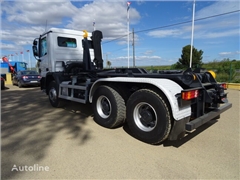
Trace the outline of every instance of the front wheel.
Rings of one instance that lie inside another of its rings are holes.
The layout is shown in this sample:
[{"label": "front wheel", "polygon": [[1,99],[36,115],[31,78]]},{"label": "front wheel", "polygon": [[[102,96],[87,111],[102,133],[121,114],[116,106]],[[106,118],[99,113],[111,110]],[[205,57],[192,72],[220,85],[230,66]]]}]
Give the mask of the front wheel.
[{"label": "front wheel", "polygon": [[158,94],[151,90],[146,89],[138,90],[138,91],[131,95],[127,103],[127,122],[128,126],[134,137],[144,142],[151,144],[158,144],[163,141],[167,138],[170,132],[171,126],[171,116],[167,105],[165,101]]},{"label": "front wheel", "polygon": [[117,91],[110,87],[106,86],[100,86],[96,91],[93,96],[93,101],[94,121],[100,125],[107,128],[115,128],[123,124],[125,120],[126,108],[125,103],[123,99]]},{"label": "front wheel", "polygon": [[61,99],[59,99],[58,92],[59,88],[58,84],[54,81],[52,81],[49,86],[49,89],[48,94],[49,100],[52,106],[55,107],[63,107],[64,105],[64,101]]},{"label": "front wheel", "polygon": [[20,88],[24,87],[23,86],[20,80],[18,82],[18,87]]}]

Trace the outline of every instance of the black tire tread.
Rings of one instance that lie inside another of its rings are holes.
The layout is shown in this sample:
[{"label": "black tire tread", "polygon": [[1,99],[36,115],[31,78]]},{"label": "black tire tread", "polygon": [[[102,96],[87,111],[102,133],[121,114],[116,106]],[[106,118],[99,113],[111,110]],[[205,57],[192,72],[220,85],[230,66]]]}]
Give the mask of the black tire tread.
[{"label": "black tire tread", "polygon": [[124,100],[119,94],[120,93],[118,93],[113,89],[111,87],[105,86],[107,88],[111,91],[115,98],[117,103],[118,109],[118,111],[116,121],[111,127],[112,128],[118,127],[120,125],[124,123],[126,116],[126,108]]},{"label": "black tire tread", "polygon": [[[63,100],[59,98],[58,99],[58,103],[55,105],[54,105],[50,102],[53,107],[60,108],[64,107],[66,102]],[[55,81],[51,81],[49,85],[49,91],[53,85],[54,86],[55,86],[57,93],[58,93],[57,83]],[[49,97],[49,101],[52,101],[50,99]]]},{"label": "black tire tread", "polygon": [[[115,104],[117,108],[117,114],[113,122],[112,121],[112,125],[111,123],[105,124],[103,124],[99,122],[98,121],[96,117],[94,117],[95,122],[96,122],[102,126],[108,128],[114,128],[118,127],[124,123],[126,118],[126,107],[125,102],[123,98],[121,96],[116,90],[108,86],[104,85],[103,85],[99,87],[99,89],[101,88],[105,88],[109,90],[112,94],[115,100],[116,100],[116,104]],[[96,105],[94,104],[93,104],[94,106]]]},{"label": "black tire tread", "polygon": [[128,101],[129,103],[132,99],[134,94],[144,92],[150,94],[148,95],[152,94],[156,96],[162,103],[164,107],[166,110],[166,114],[167,118],[166,118],[168,122],[166,124],[166,129],[164,134],[162,138],[157,141],[153,143],[149,143],[152,144],[159,144],[168,138],[171,128],[171,116],[169,111],[169,107],[168,107],[166,102],[165,101],[159,94],[152,90],[148,89],[141,89],[133,93],[130,97]]},{"label": "black tire tread", "polygon": [[18,87],[21,88],[23,87],[21,82],[19,80],[18,82]]}]

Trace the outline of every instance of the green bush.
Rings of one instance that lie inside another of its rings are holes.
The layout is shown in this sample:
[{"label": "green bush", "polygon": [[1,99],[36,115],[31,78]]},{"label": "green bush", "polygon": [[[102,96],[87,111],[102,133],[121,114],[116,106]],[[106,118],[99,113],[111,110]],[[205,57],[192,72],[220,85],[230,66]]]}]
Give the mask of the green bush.
[{"label": "green bush", "polygon": [[[228,58],[220,61],[216,60],[203,64],[202,67],[203,68],[207,70],[213,70],[217,75],[216,80],[219,82],[227,82],[240,83],[240,73],[237,71],[235,71],[240,69],[240,60],[231,60]],[[154,66],[144,67],[145,69],[154,71],[159,70],[174,70],[178,69],[177,67],[177,63],[175,63],[175,64],[163,66]]]},{"label": "green bush", "polygon": [[232,79],[232,83],[240,83],[240,78],[238,78],[233,80]]},{"label": "green bush", "polygon": [[229,80],[229,75],[226,73],[217,73],[216,78],[217,82],[228,82]]}]

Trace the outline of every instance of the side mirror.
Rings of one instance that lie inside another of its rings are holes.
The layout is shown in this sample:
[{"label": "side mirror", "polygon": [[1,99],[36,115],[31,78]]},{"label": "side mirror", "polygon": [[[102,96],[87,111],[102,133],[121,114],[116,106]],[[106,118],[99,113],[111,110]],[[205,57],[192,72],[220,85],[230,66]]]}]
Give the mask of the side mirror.
[{"label": "side mirror", "polygon": [[33,56],[34,55],[37,60],[38,58],[36,57],[39,57],[39,54],[37,46],[38,46],[38,40],[40,39],[37,38],[35,39],[34,39],[32,48],[33,52]]},{"label": "side mirror", "polygon": [[38,45],[38,41],[36,39],[33,41],[33,45],[36,46]]},{"label": "side mirror", "polygon": [[33,47],[32,45],[33,54],[34,56],[38,56],[39,54],[38,55],[38,50],[36,45],[34,45]]}]

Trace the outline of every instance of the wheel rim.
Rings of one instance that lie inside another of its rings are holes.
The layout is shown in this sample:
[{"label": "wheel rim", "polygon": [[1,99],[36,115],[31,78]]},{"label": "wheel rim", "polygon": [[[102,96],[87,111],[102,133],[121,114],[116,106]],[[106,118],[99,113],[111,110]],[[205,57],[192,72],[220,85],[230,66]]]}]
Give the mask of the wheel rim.
[{"label": "wheel rim", "polygon": [[110,116],[112,109],[111,104],[108,98],[104,96],[100,96],[97,101],[96,105],[96,109],[98,113],[101,117],[102,118],[106,119],[107,118]]},{"label": "wheel rim", "polygon": [[157,123],[157,115],[155,110],[150,104],[143,102],[142,102],[137,105],[136,105],[134,109],[133,114],[134,121],[138,128],[142,130],[143,131],[147,132],[151,131],[156,127]]},{"label": "wheel rim", "polygon": [[57,93],[55,88],[51,88],[49,92],[49,97],[52,102],[56,102],[57,98]]}]

